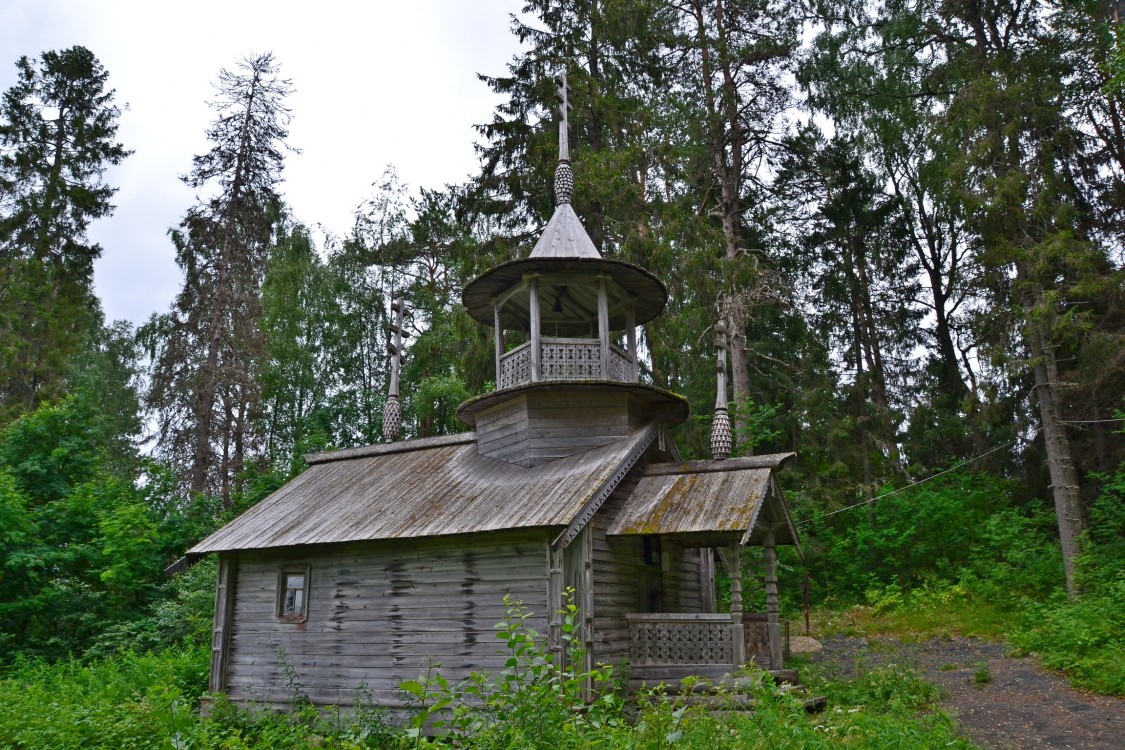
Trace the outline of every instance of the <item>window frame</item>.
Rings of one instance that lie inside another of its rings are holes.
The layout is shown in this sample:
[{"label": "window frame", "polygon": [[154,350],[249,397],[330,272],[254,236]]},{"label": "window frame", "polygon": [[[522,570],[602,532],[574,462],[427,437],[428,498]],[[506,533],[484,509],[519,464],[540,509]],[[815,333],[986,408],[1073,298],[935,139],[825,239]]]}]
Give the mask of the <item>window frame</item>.
[{"label": "window frame", "polygon": [[[304,623],[308,618],[310,581],[311,577],[311,566],[307,564],[282,565],[278,570],[275,613],[277,621],[287,623]],[[302,608],[300,614],[288,614],[284,612],[286,594],[289,589],[287,585],[287,578],[292,575],[303,575],[302,602]]]}]

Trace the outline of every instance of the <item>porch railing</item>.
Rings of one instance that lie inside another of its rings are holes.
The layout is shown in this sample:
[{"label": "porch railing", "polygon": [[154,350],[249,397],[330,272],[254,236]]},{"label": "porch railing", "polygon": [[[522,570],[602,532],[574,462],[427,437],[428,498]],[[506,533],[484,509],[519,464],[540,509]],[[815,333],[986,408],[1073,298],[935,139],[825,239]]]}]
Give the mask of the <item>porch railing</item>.
[{"label": "porch railing", "polygon": [[633,668],[655,665],[720,665],[733,668],[735,655],[732,622],[730,614],[694,613],[659,613],[655,614],[628,614],[630,649],[630,664]]},{"label": "porch railing", "polygon": [[[736,626],[728,613],[631,613],[626,615],[629,629],[630,665],[634,671],[657,676],[665,669],[670,678],[697,668],[699,673],[714,673],[718,667],[729,671],[739,666],[736,661],[753,659],[762,666],[769,667],[769,648],[765,613],[745,613],[741,626]],[[789,622],[781,619],[780,627],[785,658],[789,655]],[[740,650],[734,645],[739,634],[744,638],[744,647]]]}]

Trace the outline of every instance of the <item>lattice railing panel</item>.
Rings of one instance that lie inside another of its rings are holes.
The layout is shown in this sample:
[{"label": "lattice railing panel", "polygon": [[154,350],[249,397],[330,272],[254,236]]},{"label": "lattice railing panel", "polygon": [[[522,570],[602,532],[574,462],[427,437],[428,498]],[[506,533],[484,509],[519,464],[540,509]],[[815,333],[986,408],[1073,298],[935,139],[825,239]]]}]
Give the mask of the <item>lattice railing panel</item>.
[{"label": "lattice railing panel", "polygon": [[516,386],[531,380],[530,346],[525,344],[503,355],[500,362],[500,371],[498,375],[498,388],[501,389]]},{"label": "lattice railing panel", "polygon": [[601,366],[600,345],[596,340],[589,343],[559,342],[543,342],[541,352],[541,375],[544,380],[558,380],[601,379]]},{"label": "lattice railing panel", "polygon": [[[540,380],[604,380],[601,371],[601,350],[598,340],[574,340],[544,339],[540,346]],[[501,356],[498,388],[514,387],[531,381],[530,344],[524,344]],[[619,382],[629,382],[633,381],[631,363],[627,354],[615,345],[611,344],[609,354],[609,374],[607,379]]]},{"label": "lattice railing panel", "polygon": [[630,663],[635,666],[650,664],[731,664],[733,659],[732,632],[730,622],[690,622],[647,621],[629,623],[630,649]]},{"label": "lattice railing panel", "polygon": [[615,346],[611,345],[609,355],[609,379],[614,381],[623,382],[629,382],[633,380],[631,362],[627,355],[622,351],[618,350]]}]

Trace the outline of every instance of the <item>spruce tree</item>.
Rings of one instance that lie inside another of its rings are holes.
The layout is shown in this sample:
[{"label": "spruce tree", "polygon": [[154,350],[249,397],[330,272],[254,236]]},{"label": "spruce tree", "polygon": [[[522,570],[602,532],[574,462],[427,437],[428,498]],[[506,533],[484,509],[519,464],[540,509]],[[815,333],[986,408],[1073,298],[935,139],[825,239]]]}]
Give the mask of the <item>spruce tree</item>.
[{"label": "spruce tree", "polygon": [[193,170],[182,179],[192,188],[209,188],[215,196],[192,207],[172,235],[185,283],[170,313],[149,323],[144,332],[154,364],[148,403],[158,414],[160,451],[180,468],[189,491],[219,494],[228,505],[240,474],[257,445],[261,397],[260,374],[265,345],[261,324],[261,291],[273,221],[279,210],[279,192],[290,112],[283,103],[292,86],[281,76],[271,53],[243,59],[234,71],[221,70],[217,84],[218,95],[212,105],[219,115],[206,133],[212,149],[193,158]]},{"label": "spruce tree", "polygon": [[94,262],[103,250],[86,237],[90,223],[113,212],[112,197],[116,190],[103,180],[104,171],[130,154],[116,139],[120,110],[114,103],[114,90],[106,88],[108,73],[89,49],[78,46],[64,50],[44,52],[37,61],[23,56],[17,62],[18,80],[0,99],[0,405],[0,423],[64,392],[65,364],[100,323],[99,305],[92,291]]}]

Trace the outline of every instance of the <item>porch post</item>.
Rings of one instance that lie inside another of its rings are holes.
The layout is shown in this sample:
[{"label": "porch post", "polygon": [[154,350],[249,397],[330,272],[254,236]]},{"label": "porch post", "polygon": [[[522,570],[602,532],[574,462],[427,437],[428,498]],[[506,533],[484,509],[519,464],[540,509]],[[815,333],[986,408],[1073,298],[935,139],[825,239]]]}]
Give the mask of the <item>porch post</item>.
[{"label": "porch post", "polygon": [[783,654],[779,623],[779,601],[776,568],[776,561],[775,540],[773,530],[768,530],[763,536],[764,558],[764,568],[766,603],[766,624],[770,664],[770,669],[783,669]]},{"label": "porch post", "polygon": [[548,601],[549,621],[547,645],[550,657],[554,665],[561,670],[565,665],[565,656],[561,636],[562,632],[563,584],[563,551],[561,547],[551,544],[548,540],[547,545],[548,571]]},{"label": "porch post", "polygon": [[740,667],[746,663],[746,653],[745,634],[743,622],[743,612],[741,570],[741,544],[734,544],[729,547],[727,558],[727,565],[730,578],[731,604],[731,628],[733,660],[736,668]]}]

